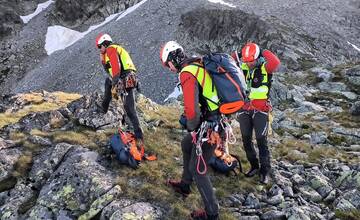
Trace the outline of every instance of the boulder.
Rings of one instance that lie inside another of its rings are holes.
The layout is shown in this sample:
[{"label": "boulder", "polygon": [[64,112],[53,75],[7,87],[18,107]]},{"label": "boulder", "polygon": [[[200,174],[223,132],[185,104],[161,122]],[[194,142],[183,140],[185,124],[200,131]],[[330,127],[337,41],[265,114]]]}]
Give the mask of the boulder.
[{"label": "boulder", "polygon": [[99,163],[99,155],[95,152],[90,151],[80,146],[73,146],[64,159],[56,171],[52,172],[46,183],[40,191],[36,206],[32,208],[29,212],[31,216],[37,217],[37,210],[42,207],[46,207],[53,212],[54,215],[58,217],[60,210],[68,211],[70,216],[79,216],[87,212],[92,209],[97,211],[97,207],[91,206],[99,198],[111,190],[114,186],[114,180],[113,175],[110,170]]}]

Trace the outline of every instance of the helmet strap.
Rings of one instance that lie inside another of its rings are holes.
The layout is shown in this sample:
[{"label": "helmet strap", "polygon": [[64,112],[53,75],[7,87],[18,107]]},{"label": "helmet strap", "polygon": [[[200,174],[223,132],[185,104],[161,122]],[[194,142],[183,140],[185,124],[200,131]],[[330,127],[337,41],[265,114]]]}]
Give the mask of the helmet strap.
[{"label": "helmet strap", "polygon": [[178,68],[176,68],[172,61],[169,61],[168,63],[169,69],[173,72],[177,73],[179,71]]}]

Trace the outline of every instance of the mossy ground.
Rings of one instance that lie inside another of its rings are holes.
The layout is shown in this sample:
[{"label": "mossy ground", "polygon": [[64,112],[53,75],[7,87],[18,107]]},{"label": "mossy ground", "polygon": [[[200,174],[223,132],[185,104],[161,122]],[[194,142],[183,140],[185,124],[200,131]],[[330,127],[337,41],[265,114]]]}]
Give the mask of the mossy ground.
[{"label": "mossy ground", "polygon": [[[124,196],[139,201],[147,201],[157,204],[165,209],[167,219],[186,219],[192,209],[203,207],[200,195],[197,191],[195,184],[191,188],[193,193],[185,199],[175,193],[165,185],[165,181],[170,178],[180,179],[182,169],[182,155],[180,145],[181,139],[187,132],[181,131],[178,121],[179,116],[183,110],[176,107],[158,106],[149,110],[145,107],[145,103],[139,102],[138,106],[140,110],[147,117],[147,121],[161,120],[162,122],[157,128],[144,128],[146,151],[156,153],[159,160],[143,162],[139,168],[135,170],[118,163],[114,156],[111,162],[111,167],[117,175],[117,182],[124,192]],[[280,140],[275,144],[271,145],[273,158],[279,160],[311,162],[319,162],[326,158],[334,158],[352,163],[359,162],[358,158],[353,158],[349,155],[335,148],[317,147],[311,146],[307,141],[294,138],[283,138],[280,131],[276,131],[278,135],[270,137],[270,139],[276,137]],[[83,127],[78,127],[71,131],[60,131],[44,132],[37,130],[32,130],[30,134],[48,138],[54,143],[66,142],[72,144],[83,145],[102,154],[109,139],[116,129],[106,130],[100,133]],[[217,196],[220,200],[234,193],[246,193],[259,191],[258,178],[245,178],[243,174],[226,176],[222,174],[214,173],[210,168],[209,172]],[[25,148],[24,154],[19,157],[14,174],[15,177],[26,175],[32,164],[32,156],[40,151],[42,147],[33,144],[27,140],[27,134],[19,132],[10,133],[10,138]],[[0,114],[0,128],[7,123],[14,123],[23,116],[33,111],[46,111],[56,109],[73,100],[76,95],[71,98],[60,98],[64,102],[55,104],[38,101],[26,108],[14,113],[11,120],[5,121],[8,115]],[[238,141],[230,147],[231,152],[240,156],[244,171],[250,167],[242,148],[239,129],[234,129]],[[304,120],[302,126],[305,133],[322,128],[308,120]],[[224,220],[236,219],[222,207],[220,214]],[[290,153],[291,150],[297,150],[308,155],[306,160]],[[346,218],[351,215],[338,212],[337,216]],[[353,216],[358,217],[358,213],[354,212]],[[331,141],[338,141],[336,136]]]}]

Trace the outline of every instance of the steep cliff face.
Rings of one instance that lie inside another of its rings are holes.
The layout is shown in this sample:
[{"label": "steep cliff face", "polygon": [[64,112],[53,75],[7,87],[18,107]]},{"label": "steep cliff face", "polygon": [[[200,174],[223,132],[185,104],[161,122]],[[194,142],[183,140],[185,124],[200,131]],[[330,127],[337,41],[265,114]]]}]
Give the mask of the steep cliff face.
[{"label": "steep cliff face", "polygon": [[15,35],[23,26],[23,22],[20,17],[20,16],[24,16],[31,13],[36,10],[37,4],[38,4],[44,1],[45,0],[35,0],[31,1],[21,0],[16,1],[6,0],[1,0],[0,3],[0,40],[3,40],[5,36],[6,37],[10,37]]},{"label": "steep cliff face", "polygon": [[123,11],[141,1],[139,0],[114,0],[106,1],[88,0],[90,1],[82,0],[78,1],[72,0],[56,0],[54,9],[52,12],[52,19],[54,24],[60,24],[67,27],[74,29],[83,30],[94,23],[99,22],[103,20],[110,15]]}]

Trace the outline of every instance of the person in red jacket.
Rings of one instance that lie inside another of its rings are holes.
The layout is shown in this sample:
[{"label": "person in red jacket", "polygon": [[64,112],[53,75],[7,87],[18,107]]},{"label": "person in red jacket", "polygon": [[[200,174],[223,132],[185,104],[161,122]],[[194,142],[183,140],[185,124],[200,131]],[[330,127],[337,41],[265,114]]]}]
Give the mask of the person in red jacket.
[{"label": "person in red jacket", "polygon": [[[212,89],[212,81],[209,75],[201,65],[199,58],[188,58],[185,54],[183,49],[176,41],[168,41],[161,49],[160,56],[162,64],[173,72],[178,73],[183,93],[184,105],[184,113],[180,119],[180,124],[190,132],[183,139],[181,143],[183,158],[183,169],[181,181],[173,180],[168,180],[166,184],[184,196],[190,195],[190,186],[194,179],[203,200],[205,206],[205,210],[201,209],[195,211],[191,213],[191,218],[200,220],[205,219],[218,219],[219,205],[214,193],[212,185],[206,171],[208,162],[213,154],[215,147],[216,146],[204,141],[201,146],[198,141],[204,139],[195,133],[206,130],[204,125],[208,124],[215,123],[219,120],[220,115],[218,110],[218,106],[209,101],[210,98],[217,99],[217,92]],[[204,91],[209,90],[214,92],[205,94]],[[207,132],[209,127],[205,127]]]},{"label": "person in red jacket", "polygon": [[109,105],[112,98],[112,93],[116,91],[116,95],[119,94],[123,101],[125,111],[133,126],[137,144],[140,145],[143,143],[143,132],[140,125],[135,106],[135,99],[134,90],[137,86],[137,81],[135,73],[136,69],[128,52],[119,45],[113,44],[112,39],[108,34],[101,34],[96,37],[96,46],[100,51],[100,61],[108,75],[105,82],[105,89],[104,100],[99,108],[104,113],[108,112]]},{"label": "person in red jacket", "polygon": [[[232,56],[242,70],[246,79],[247,89],[247,93],[249,100],[238,114],[238,119],[240,126],[242,136],[243,146],[247,156],[248,161],[250,162],[251,168],[244,176],[251,177],[259,173],[260,177],[260,182],[266,184],[268,183],[268,175],[271,167],[270,156],[267,141],[268,128],[269,124],[268,122],[269,114],[272,108],[269,99],[269,95],[273,73],[280,66],[280,61],[277,56],[268,50],[261,50],[257,44],[253,43],[248,43],[242,48],[241,53],[235,51]],[[253,129],[255,132],[256,140],[259,151],[259,160],[258,158],[252,142]]]}]

